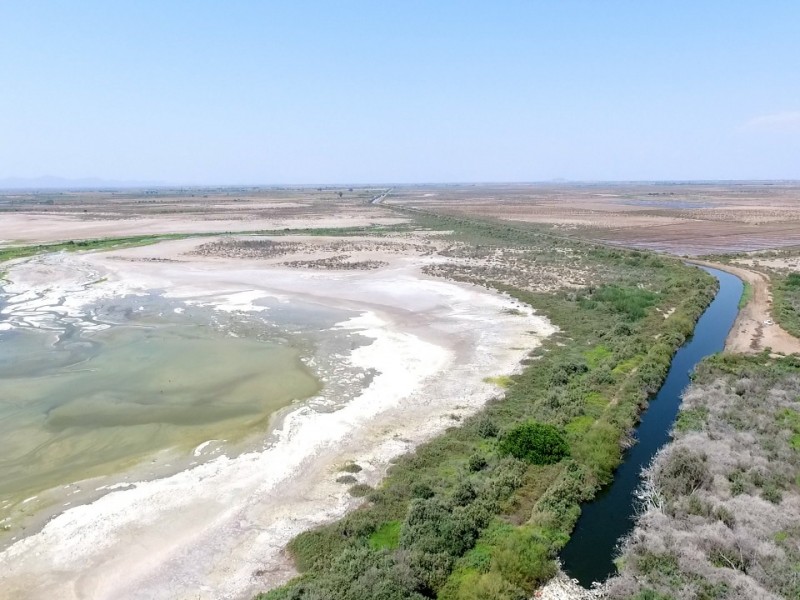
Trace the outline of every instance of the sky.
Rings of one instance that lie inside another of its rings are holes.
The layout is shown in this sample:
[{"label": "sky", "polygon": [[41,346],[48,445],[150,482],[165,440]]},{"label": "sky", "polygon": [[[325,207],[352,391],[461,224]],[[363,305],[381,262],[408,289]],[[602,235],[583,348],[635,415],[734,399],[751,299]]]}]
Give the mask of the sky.
[{"label": "sky", "polygon": [[0,0],[0,178],[49,176],[201,185],[232,184],[507,182],[570,180],[800,179],[800,1],[671,0],[396,1],[138,0],[134,2]]}]

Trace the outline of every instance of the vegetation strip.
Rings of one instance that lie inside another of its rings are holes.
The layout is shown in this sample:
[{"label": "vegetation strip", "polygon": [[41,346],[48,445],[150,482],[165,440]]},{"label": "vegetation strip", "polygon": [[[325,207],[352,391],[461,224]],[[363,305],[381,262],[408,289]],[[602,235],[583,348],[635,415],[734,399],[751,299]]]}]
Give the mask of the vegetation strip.
[{"label": "vegetation strip", "polygon": [[147,235],[112,238],[104,238],[92,240],[68,241],[49,244],[4,247],[0,247],[0,262],[29,257],[41,254],[65,251],[107,250],[152,244],[161,241],[172,239],[181,239],[189,236],[185,234],[166,234],[162,235]]},{"label": "vegetation strip", "polygon": [[[416,216],[417,226],[449,232],[453,247],[447,255],[455,258],[488,253],[495,258],[491,280],[456,262],[445,273],[453,279],[491,286],[535,307],[562,329],[533,354],[523,372],[510,378],[505,396],[488,404],[482,412],[398,460],[379,489],[367,491],[363,506],[335,523],[300,535],[289,546],[301,576],[283,587],[259,596],[263,600],[293,599],[434,598],[523,598],[555,572],[554,556],[567,541],[583,502],[591,498],[602,485],[609,482],[640,409],[660,386],[675,351],[692,331],[694,323],[713,297],[716,283],[712,277],[679,261],[646,252],[613,249],[500,224],[425,214]],[[536,287],[536,270],[578,268],[590,273],[592,283],[584,288],[547,293]],[[529,284],[519,277],[520,260],[528,267]]]},{"label": "vegetation strip", "polygon": [[777,322],[788,332],[796,337],[800,338],[800,273],[794,272],[785,275],[773,274],[771,278],[773,285],[773,313]]},{"label": "vegetation strip", "polygon": [[753,286],[749,282],[743,281],[743,291],[737,307],[741,310],[743,308],[752,300],[753,294]]}]

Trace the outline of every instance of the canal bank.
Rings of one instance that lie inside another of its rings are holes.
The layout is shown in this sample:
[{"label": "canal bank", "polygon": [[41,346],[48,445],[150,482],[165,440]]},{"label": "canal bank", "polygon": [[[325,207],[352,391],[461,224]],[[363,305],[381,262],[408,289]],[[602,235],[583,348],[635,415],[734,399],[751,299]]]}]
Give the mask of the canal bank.
[{"label": "canal bank", "polygon": [[637,443],[627,453],[624,460],[615,473],[613,482],[598,494],[593,501],[585,504],[569,542],[562,551],[561,558],[565,572],[587,589],[595,582],[602,582],[615,572],[614,560],[620,540],[632,530],[637,508],[636,491],[640,484],[640,474],[662,446],[667,443],[681,403],[681,394],[689,383],[696,364],[709,355],[722,351],[727,337],[736,318],[743,287],[741,280],[734,275],[712,268],[700,267],[719,280],[719,291],[697,323],[692,337],[676,352],[664,383],[641,416],[641,420],[636,432]]}]

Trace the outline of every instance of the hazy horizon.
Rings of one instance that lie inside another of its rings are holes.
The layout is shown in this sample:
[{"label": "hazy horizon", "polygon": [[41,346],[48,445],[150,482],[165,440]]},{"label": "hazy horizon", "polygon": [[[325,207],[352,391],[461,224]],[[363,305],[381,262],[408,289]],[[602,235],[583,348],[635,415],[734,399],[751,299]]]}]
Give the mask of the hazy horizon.
[{"label": "hazy horizon", "polygon": [[800,5],[791,1],[634,4],[623,2],[463,2],[383,4],[362,2],[269,4],[242,0],[228,3],[110,5],[96,1],[21,3],[0,6],[0,49],[9,59],[0,68],[0,180],[44,177],[158,183],[163,186],[294,185],[340,185],[358,182],[422,183],[435,182],[766,181],[800,180]]},{"label": "hazy horizon", "polygon": [[370,181],[352,182],[311,182],[261,183],[253,182],[211,183],[128,181],[106,180],[92,177],[82,178],[63,178],[52,176],[43,176],[30,178],[18,178],[14,177],[0,178],[0,191],[90,191],[150,189],[175,190],[185,188],[197,189],[212,188],[266,188],[342,188],[350,186],[355,188],[376,187],[449,187],[466,186],[470,187],[511,186],[590,186],[597,185],[618,186],[641,185],[706,185],[723,184],[736,185],[759,184],[763,185],[800,183],[800,179],[688,179],[622,180],[575,180],[561,179],[521,181],[429,181],[406,182]]}]

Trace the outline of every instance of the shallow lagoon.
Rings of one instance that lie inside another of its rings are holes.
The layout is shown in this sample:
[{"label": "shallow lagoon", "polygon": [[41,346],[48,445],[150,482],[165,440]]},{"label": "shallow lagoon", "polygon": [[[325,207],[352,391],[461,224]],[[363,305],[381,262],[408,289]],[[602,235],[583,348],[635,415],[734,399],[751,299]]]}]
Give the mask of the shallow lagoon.
[{"label": "shallow lagoon", "polygon": [[[282,324],[252,315],[222,315],[212,310],[194,307],[179,308],[155,294],[147,298],[128,298],[93,307],[94,323],[102,322],[105,328],[90,330],[64,322],[61,329],[14,328],[0,333],[0,521],[21,510],[41,508],[39,501],[25,505],[25,500],[52,488],[93,477],[115,474],[168,449],[189,457],[193,448],[208,440],[224,440],[226,448],[256,432],[263,438],[272,416],[283,407],[318,393],[321,384],[304,362],[313,350],[309,336],[298,335],[292,321],[307,321],[308,315],[282,309]],[[341,315],[317,315],[321,325],[328,326]]]}]

